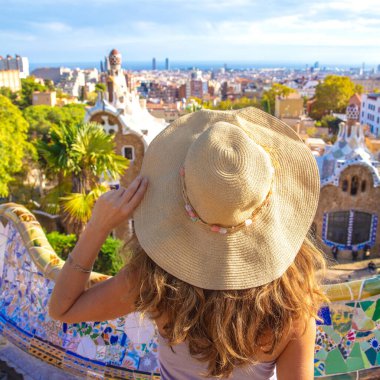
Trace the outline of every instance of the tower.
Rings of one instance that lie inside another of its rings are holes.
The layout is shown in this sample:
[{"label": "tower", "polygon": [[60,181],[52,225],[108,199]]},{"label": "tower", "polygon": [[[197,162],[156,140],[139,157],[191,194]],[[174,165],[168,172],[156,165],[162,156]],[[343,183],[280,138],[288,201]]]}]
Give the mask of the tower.
[{"label": "tower", "polygon": [[152,62],[152,69],[153,71],[156,70],[156,59],[157,58],[153,57]]},{"label": "tower", "polygon": [[122,59],[120,52],[116,49],[113,49],[110,53],[109,55],[109,59],[111,75],[118,75],[118,71],[122,70],[121,69],[121,65]]},{"label": "tower", "polygon": [[[143,158],[146,150],[149,144],[167,125],[164,119],[160,119],[151,115],[145,106],[145,102],[139,98],[139,94],[127,84],[127,76],[131,80],[130,75],[122,70],[122,57],[118,50],[113,49],[109,54],[106,60],[108,65],[107,71],[104,75],[104,81],[107,85],[107,94],[99,93],[96,104],[86,112],[85,120],[101,124],[106,133],[114,135],[115,148],[115,152],[126,157],[129,161],[129,167],[117,182],[126,188],[140,172]],[[117,227],[114,235],[121,239],[129,240],[133,229],[131,219]]]},{"label": "tower", "polygon": [[169,70],[170,68],[169,62],[169,58],[166,58],[165,61],[165,70]]},{"label": "tower", "polygon": [[117,105],[117,103],[123,103],[128,92],[128,89],[125,76],[121,68],[122,62],[122,57],[120,53],[117,49],[113,49],[109,54],[108,59],[108,74],[107,81],[108,99],[110,103]]}]

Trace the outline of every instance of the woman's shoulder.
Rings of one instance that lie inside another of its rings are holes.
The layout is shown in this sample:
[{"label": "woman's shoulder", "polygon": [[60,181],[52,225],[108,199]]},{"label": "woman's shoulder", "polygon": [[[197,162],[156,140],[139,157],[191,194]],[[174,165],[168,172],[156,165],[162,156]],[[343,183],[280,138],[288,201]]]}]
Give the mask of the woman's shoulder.
[{"label": "woman's shoulder", "polygon": [[312,346],[314,350],[314,344],[316,332],[316,325],[315,318],[311,318],[305,322],[300,320],[296,320],[290,325],[288,330],[283,336],[279,343],[274,349],[272,353],[267,353],[272,337],[270,332],[264,337],[264,341],[269,343],[260,347],[256,355],[256,359],[260,362],[266,362],[275,360],[277,361],[284,352],[291,346],[296,346],[299,348],[312,342]]}]

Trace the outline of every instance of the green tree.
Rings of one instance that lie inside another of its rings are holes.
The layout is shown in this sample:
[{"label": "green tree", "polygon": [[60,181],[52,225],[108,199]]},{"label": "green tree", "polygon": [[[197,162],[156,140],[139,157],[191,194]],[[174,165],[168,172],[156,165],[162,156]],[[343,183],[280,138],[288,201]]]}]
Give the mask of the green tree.
[{"label": "green tree", "polygon": [[90,92],[86,94],[86,104],[89,106],[94,106],[96,103],[98,96],[98,92],[97,92],[93,91],[95,92]]},{"label": "green tree", "polygon": [[339,125],[342,121],[342,120],[332,115],[325,115],[320,121],[320,126],[328,129],[329,134],[331,134],[336,135],[339,131]]},{"label": "green tree", "polygon": [[23,114],[30,126],[29,132],[30,138],[34,139],[38,138],[39,139],[47,140],[50,129],[57,126],[65,124],[65,125],[69,124],[76,125],[80,123],[85,117],[85,106],[82,104],[70,104],[62,107],[54,107],[43,105],[29,106],[23,110]]},{"label": "green tree", "polygon": [[262,98],[261,103],[262,108],[267,112],[273,115],[274,115],[275,111],[275,100],[277,96],[287,96],[290,94],[295,92],[295,90],[291,88],[284,85],[278,83],[274,83],[271,88],[271,89],[264,91]]},{"label": "green tree", "polygon": [[0,95],[2,95],[8,98],[13,104],[17,105],[17,99],[19,95],[19,94],[16,90],[15,92],[13,91],[8,87],[0,87]]},{"label": "green tree", "polygon": [[0,178],[0,196],[7,196],[9,192],[8,184],[14,179],[14,175],[22,170],[23,166],[23,159],[28,152],[32,149],[31,145],[27,142],[27,138],[28,124],[17,107],[11,103],[9,99],[2,95],[0,95]]},{"label": "green tree", "polygon": [[96,83],[95,88],[95,92],[106,92],[106,85],[103,83]]},{"label": "green tree", "polygon": [[30,76],[25,79],[21,79],[21,86],[22,86],[20,99],[19,102],[19,106],[22,110],[28,106],[32,105],[32,100],[33,92],[38,91],[46,91],[47,87],[37,82],[36,83],[35,77],[31,76]]},{"label": "green tree", "polygon": [[324,81],[318,84],[316,88],[315,97],[316,101],[312,109],[311,116],[316,119],[320,120],[323,116],[333,112],[341,113],[345,111],[351,97],[353,95],[357,92],[361,93],[364,89],[359,85],[355,85],[349,77],[334,75],[329,75],[325,77]]},{"label": "green tree", "polygon": [[44,86],[50,91],[55,91],[55,89],[54,82],[52,80],[46,79],[44,81]]},{"label": "green tree", "polygon": [[61,198],[66,221],[72,225],[74,234],[80,234],[90,217],[92,207],[95,201],[106,189],[98,184],[102,176],[107,180],[114,180],[127,168],[128,162],[125,158],[115,153],[113,136],[107,134],[98,123],[82,123],[76,125],[70,124],[53,127],[50,134],[51,141],[47,142],[39,141],[38,146],[39,150],[45,159],[50,170],[59,176],[59,185],[69,182],[71,191]]},{"label": "green tree", "polygon": [[[233,100],[228,99],[222,101],[218,104],[214,106],[210,101],[203,101],[201,104],[203,109],[223,110],[240,109],[248,107],[253,107],[262,108],[261,104],[258,102],[256,98],[254,98],[243,97]],[[196,99],[198,98],[193,98]]]}]

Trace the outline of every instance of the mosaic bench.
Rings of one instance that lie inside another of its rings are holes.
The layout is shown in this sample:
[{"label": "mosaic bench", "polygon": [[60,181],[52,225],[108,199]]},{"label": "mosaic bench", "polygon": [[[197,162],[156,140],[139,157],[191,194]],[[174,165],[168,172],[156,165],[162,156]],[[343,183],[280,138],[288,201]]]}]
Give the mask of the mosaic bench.
[{"label": "mosaic bench", "polygon": [[[64,262],[57,256],[49,244],[39,224],[31,213],[22,206],[11,204],[0,205],[0,334],[10,342],[29,354],[59,368],[63,371],[82,378],[95,379],[159,379],[159,364],[157,356],[157,333],[153,324],[135,314],[109,321],[71,324],[61,323],[50,319],[47,312],[47,304],[54,285],[54,280]],[[320,312],[323,322],[317,325],[317,336],[315,346],[315,377],[335,380],[344,379],[356,379],[363,374],[380,366],[380,276],[364,280],[326,286],[325,290],[332,302],[327,306],[321,308]],[[90,286],[108,277],[94,272],[90,278]]]}]

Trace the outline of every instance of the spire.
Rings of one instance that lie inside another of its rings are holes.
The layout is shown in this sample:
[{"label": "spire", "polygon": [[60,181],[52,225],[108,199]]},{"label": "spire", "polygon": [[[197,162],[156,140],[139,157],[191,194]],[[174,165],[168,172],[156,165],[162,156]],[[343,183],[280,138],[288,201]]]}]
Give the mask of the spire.
[{"label": "spire", "polygon": [[348,106],[346,109],[347,123],[349,126],[353,125],[358,122],[359,122],[360,112],[360,110],[358,106],[352,103],[348,105]]}]

